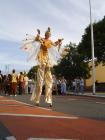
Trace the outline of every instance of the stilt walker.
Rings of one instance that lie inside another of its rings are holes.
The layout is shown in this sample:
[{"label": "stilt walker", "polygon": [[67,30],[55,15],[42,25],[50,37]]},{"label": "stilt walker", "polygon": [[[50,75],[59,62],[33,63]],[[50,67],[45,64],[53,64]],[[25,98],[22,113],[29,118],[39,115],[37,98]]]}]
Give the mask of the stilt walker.
[{"label": "stilt walker", "polygon": [[63,39],[58,39],[58,40],[54,42],[51,40],[50,39],[51,35],[51,31],[49,27],[45,33],[45,37],[43,39],[40,35],[40,31],[38,28],[37,32],[38,32],[35,38],[32,39],[28,38],[27,39],[23,41],[23,44],[22,49],[27,51],[28,53],[29,51],[29,55],[28,59],[33,59],[34,57],[35,63],[38,67],[37,74],[37,81],[35,90],[33,94],[35,95],[33,96],[32,94],[31,100],[33,100],[36,104],[38,107],[40,103],[40,99],[42,92],[43,82],[45,82],[45,102],[48,103],[52,108],[52,85],[53,81],[51,72],[51,68],[55,65],[58,63],[57,62],[61,57],[59,51]]}]

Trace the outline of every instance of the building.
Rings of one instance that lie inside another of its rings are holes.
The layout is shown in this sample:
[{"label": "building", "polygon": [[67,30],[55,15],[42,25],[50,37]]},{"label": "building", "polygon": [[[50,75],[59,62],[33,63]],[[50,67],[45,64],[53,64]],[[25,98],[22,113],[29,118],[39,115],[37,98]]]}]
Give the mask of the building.
[{"label": "building", "polygon": [[[96,90],[105,90],[105,66],[104,66],[101,64],[99,64],[99,65],[95,67],[96,73]],[[86,80],[86,86],[88,89],[92,87],[92,76],[90,78]],[[89,73],[92,75],[92,71]],[[89,64],[90,66],[92,65],[90,64]]]}]

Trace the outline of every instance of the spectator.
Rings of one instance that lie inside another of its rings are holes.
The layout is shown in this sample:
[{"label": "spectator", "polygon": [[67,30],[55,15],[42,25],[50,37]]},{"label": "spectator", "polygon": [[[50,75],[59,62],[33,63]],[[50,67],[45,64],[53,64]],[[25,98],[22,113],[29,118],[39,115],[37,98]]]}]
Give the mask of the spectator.
[{"label": "spectator", "polygon": [[17,95],[17,76],[15,72],[15,69],[13,69],[11,77],[11,87],[12,95],[18,96]]},{"label": "spectator", "polygon": [[0,95],[2,93],[3,87],[3,76],[1,72],[1,69],[0,72]]},{"label": "spectator", "polygon": [[19,79],[18,78],[19,90],[19,95],[25,94],[24,93],[24,76],[22,72],[20,72]]},{"label": "spectator", "polygon": [[61,95],[61,80],[59,79],[58,78],[57,83],[58,94]]},{"label": "spectator", "polygon": [[24,77],[24,82],[25,94],[28,94],[28,79],[29,81],[27,74],[25,72]]},{"label": "spectator", "polygon": [[64,76],[61,81],[61,94],[64,95],[66,94],[66,79],[65,81]]},{"label": "spectator", "polygon": [[52,92],[54,94],[58,94],[57,84],[57,80],[55,76],[56,75],[53,75],[53,79]]},{"label": "spectator", "polygon": [[75,87],[75,94],[77,95],[79,93],[80,87],[80,79],[77,77],[75,80],[75,84],[76,82]]},{"label": "spectator", "polygon": [[84,92],[84,79],[82,77],[80,80],[80,91],[82,95]]},{"label": "spectator", "polygon": [[74,79],[72,82],[72,89],[73,93],[75,93],[76,85],[76,81]]}]

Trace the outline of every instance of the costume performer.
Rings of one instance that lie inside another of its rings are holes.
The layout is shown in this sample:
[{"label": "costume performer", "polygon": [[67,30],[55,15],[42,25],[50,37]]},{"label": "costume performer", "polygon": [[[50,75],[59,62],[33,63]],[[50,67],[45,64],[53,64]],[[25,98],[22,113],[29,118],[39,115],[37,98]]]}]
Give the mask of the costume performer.
[{"label": "costume performer", "polygon": [[31,100],[35,101],[36,105],[38,106],[40,102],[40,99],[42,91],[43,81],[45,81],[45,102],[51,105],[50,106],[51,108],[52,104],[52,85],[53,81],[51,71],[51,67],[52,67],[57,64],[57,62],[60,58],[61,57],[59,51],[63,39],[59,39],[55,42],[54,43],[51,39],[50,41],[51,33],[51,31],[49,27],[45,33],[45,37],[43,39],[40,35],[40,31],[38,28],[37,32],[38,32],[36,37],[29,37],[29,35],[26,36],[28,37],[27,39],[23,41],[23,44],[22,49],[27,51],[28,52],[29,52],[28,60],[34,59],[35,63],[38,67],[37,74],[37,81],[35,90],[35,94],[32,95]]}]

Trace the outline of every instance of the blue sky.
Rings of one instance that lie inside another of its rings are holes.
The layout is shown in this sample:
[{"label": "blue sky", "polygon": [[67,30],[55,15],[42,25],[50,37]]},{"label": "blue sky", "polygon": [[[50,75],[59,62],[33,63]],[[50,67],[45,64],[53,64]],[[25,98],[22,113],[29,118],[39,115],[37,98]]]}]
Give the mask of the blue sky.
[{"label": "blue sky", "polygon": [[[55,40],[54,41],[58,38],[63,37],[64,39],[63,45],[64,43],[64,45],[70,42],[70,41],[78,44],[84,32],[84,30],[89,23],[89,4],[88,0],[78,0],[80,1],[74,0],[0,0],[0,69],[5,72],[6,66],[7,64],[10,72],[14,67],[18,70],[27,70],[31,68],[34,64],[35,63],[28,62],[26,61],[27,55],[28,54],[26,54],[20,50],[21,44],[21,42],[24,38],[26,33],[28,33],[34,35],[36,34],[36,29],[39,28],[43,37],[44,33],[49,25],[52,29],[52,40]],[[91,0],[92,4],[92,11],[93,21],[97,21],[101,19],[105,16],[105,1],[103,0]]]}]

